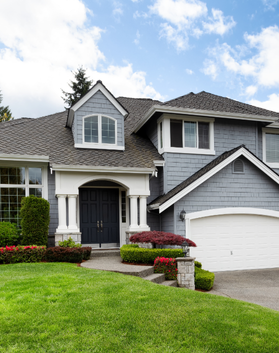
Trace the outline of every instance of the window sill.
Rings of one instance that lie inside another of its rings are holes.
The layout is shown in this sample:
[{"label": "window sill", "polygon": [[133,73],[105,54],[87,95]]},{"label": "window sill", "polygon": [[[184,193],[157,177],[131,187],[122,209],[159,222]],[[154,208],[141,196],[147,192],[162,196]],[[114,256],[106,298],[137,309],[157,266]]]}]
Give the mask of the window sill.
[{"label": "window sill", "polygon": [[208,155],[215,155],[215,150],[210,149],[206,149],[188,148],[182,148],[169,147],[165,148],[159,149],[159,153],[161,154],[166,153],[172,153],[189,154]]},{"label": "window sill", "polygon": [[103,145],[97,144],[93,144],[90,143],[86,144],[75,144],[74,146],[75,148],[90,149],[94,149],[111,150],[125,150],[125,148],[124,146],[120,146],[107,144],[101,144]]}]

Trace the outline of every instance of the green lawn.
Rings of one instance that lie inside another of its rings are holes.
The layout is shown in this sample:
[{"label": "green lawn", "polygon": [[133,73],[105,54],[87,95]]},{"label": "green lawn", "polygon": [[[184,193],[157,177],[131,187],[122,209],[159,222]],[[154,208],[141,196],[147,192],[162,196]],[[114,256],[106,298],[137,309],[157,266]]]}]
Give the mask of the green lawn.
[{"label": "green lawn", "polygon": [[177,288],[170,288],[154,284],[136,277],[132,277],[119,274],[79,268],[75,264],[41,263],[33,264],[0,265],[0,352],[56,352],[161,352],[234,352],[262,352],[274,353],[279,351],[279,313],[259,306],[213,295]]}]

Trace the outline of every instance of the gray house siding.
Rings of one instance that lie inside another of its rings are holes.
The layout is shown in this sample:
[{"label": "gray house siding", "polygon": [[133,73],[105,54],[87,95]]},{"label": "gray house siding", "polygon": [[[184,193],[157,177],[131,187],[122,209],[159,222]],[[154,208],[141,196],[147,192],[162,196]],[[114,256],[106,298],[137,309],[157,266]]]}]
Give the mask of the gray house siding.
[{"label": "gray house siding", "polygon": [[185,235],[185,226],[184,222],[179,221],[179,214],[183,209],[188,213],[205,210],[229,207],[247,207],[267,209],[279,211],[279,186],[272,180],[249,161],[246,158],[242,157],[244,164],[244,174],[238,174],[232,172],[232,163],[213,176],[197,188],[181,199],[175,205],[175,220],[177,228],[177,234]]},{"label": "gray house siding", "polygon": [[147,223],[150,228],[151,231],[156,230],[156,231],[160,231],[161,229],[161,215],[159,213],[151,212],[153,213],[149,212],[147,214]]},{"label": "gray house siding", "polygon": [[117,123],[117,146],[124,146],[124,119],[122,115],[103,94],[103,93],[99,91],[93,96],[76,111],[75,114],[72,131],[73,133],[75,143],[79,144],[83,144],[83,117],[88,115],[95,114],[102,114],[116,119]]},{"label": "gray house siding", "polygon": [[214,125],[214,143],[215,155],[186,154],[184,153],[164,153],[163,156],[166,162],[164,169],[164,193],[166,193],[203,167],[217,157],[226,151],[230,150],[242,144],[244,144],[249,150],[260,158],[262,158],[262,143],[258,141],[261,140],[261,133],[256,133],[258,130],[258,124],[255,122],[227,119],[216,119]]},{"label": "gray house siding", "polygon": [[174,221],[174,206],[171,206],[161,214],[161,230],[165,232],[175,232]]},{"label": "gray house siding", "polygon": [[55,234],[56,229],[58,226],[58,200],[55,195],[55,173],[54,171],[52,175],[49,170],[48,175],[48,200],[50,204],[50,217],[49,234],[51,235]]}]

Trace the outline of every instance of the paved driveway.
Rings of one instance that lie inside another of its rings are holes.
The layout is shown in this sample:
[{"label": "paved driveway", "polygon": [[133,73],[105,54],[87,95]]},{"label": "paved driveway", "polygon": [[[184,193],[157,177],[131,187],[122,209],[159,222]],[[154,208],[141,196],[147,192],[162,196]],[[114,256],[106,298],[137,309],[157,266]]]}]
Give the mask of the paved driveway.
[{"label": "paved driveway", "polygon": [[224,296],[249,302],[253,303],[279,311],[279,267],[274,269],[253,270],[216,272],[215,275],[215,280],[213,288],[210,293]]}]

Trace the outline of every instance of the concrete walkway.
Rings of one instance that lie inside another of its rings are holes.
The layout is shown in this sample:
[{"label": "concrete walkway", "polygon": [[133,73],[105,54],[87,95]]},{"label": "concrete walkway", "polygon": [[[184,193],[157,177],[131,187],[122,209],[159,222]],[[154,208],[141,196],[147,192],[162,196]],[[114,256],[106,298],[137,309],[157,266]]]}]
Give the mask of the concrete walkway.
[{"label": "concrete walkway", "polygon": [[108,256],[106,257],[99,257],[93,258],[81,264],[82,267],[100,270],[115,272],[136,276],[143,277],[147,276],[151,273],[153,273],[153,266],[147,266],[131,265],[123,264],[120,256]]},{"label": "concrete walkway", "polygon": [[215,274],[215,279],[213,289],[208,293],[224,296],[231,298],[237,299],[256,304],[279,311],[279,268],[275,268],[273,269],[252,270],[217,272]]}]

